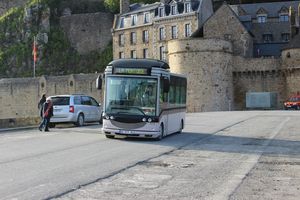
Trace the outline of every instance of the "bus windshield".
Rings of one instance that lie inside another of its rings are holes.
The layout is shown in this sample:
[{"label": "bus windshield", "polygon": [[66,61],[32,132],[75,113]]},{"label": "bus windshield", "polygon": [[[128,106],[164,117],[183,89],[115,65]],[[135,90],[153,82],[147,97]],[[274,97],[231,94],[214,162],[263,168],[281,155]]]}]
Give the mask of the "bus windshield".
[{"label": "bus windshield", "polygon": [[141,115],[154,116],[156,112],[157,86],[157,79],[151,78],[132,77],[128,77],[108,76],[106,84],[106,95],[105,112],[110,114]]}]

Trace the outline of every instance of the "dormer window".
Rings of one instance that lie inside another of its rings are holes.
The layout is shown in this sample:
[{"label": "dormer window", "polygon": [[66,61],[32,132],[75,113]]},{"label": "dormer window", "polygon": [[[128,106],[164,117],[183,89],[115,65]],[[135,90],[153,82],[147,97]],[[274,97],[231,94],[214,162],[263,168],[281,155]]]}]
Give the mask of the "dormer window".
[{"label": "dormer window", "polygon": [[267,16],[265,15],[258,15],[257,18],[258,23],[266,23],[267,19]]},{"label": "dormer window", "polygon": [[131,25],[134,26],[137,24],[137,15],[131,15]]},{"label": "dormer window", "polygon": [[161,7],[159,9],[159,17],[163,17],[164,15],[164,9],[165,8]]},{"label": "dormer window", "polygon": [[189,3],[185,3],[184,10],[185,8],[185,13],[187,13],[191,12],[191,4]]},{"label": "dormer window", "polygon": [[150,13],[144,13],[144,22],[145,24],[150,22]]},{"label": "dormer window", "polygon": [[125,21],[124,17],[121,17],[120,19],[119,28],[124,28],[124,19]]},{"label": "dormer window", "polygon": [[172,5],[171,8],[171,15],[176,15],[177,14],[176,9],[176,5]]},{"label": "dormer window", "polygon": [[260,8],[256,13],[257,18],[257,22],[259,23],[263,23],[267,22],[267,17],[268,13],[264,8]]},{"label": "dormer window", "polygon": [[288,22],[289,20],[289,15],[287,14],[280,14],[279,19],[280,22]]}]

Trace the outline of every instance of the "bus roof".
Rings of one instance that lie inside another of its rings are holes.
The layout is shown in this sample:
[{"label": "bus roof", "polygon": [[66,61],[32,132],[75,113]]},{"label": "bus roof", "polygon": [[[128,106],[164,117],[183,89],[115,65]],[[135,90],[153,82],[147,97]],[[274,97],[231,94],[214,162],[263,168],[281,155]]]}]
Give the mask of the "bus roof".
[{"label": "bus roof", "polygon": [[109,63],[108,66],[117,67],[133,67],[150,68],[155,67],[164,69],[168,69],[170,68],[168,64],[165,62],[159,60],[151,59],[117,59],[119,60],[115,60]]}]

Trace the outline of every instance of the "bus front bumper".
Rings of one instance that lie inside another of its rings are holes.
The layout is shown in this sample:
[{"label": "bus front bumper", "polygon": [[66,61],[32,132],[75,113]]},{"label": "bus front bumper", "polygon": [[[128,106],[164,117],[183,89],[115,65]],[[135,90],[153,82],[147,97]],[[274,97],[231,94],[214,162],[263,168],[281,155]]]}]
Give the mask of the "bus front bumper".
[{"label": "bus front bumper", "polygon": [[117,136],[135,137],[144,138],[157,138],[159,136],[160,132],[158,131],[152,131],[134,130],[129,130],[115,129],[103,128],[102,130],[106,135]]}]

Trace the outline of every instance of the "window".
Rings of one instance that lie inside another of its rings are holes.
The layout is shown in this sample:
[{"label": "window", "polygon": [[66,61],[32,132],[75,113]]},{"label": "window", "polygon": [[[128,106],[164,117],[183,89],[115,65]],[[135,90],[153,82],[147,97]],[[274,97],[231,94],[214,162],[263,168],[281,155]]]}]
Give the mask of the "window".
[{"label": "window", "polygon": [[119,37],[119,46],[124,46],[125,41],[124,36],[124,34],[120,34]]},{"label": "window", "polygon": [[269,42],[273,41],[273,37],[272,34],[263,34],[263,40],[265,43],[269,43]]},{"label": "window", "polygon": [[119,52],[119,58],[122,59],[124,58],[124,52]]},{"label": "window", "polygon": [[171,26],[171,37],[172,39],[176,39],[178,35],[177,34],[177,26]]},{"label": "window", "polygon": [[165,51],[165,47],[163,46],[162,45],[159,49],[160,56],[160,60],[166,60]]},{"label": "window", "polygon": [[191,10],[191,6],[190,5],[192,4],[188,3],[185,3],[184,9],[185,7],[185,13],[189,13]]},{"label": "window", "polygon": [[189,24],[185,24],[185,37],[189,37],[191,34],[191,25]]},{"label": "window", "polygon": [[171,75],[170,80],[170,85],[169,98],[169,102],[171,105],[172,106],[184,106],[186,102],[186,87],[187,83],[185,78],[177,77]]},{"label": "window", "polygon": [[149,41],[149,34],[148,30],[144,30],[142,34],[143,34],[143,38],[142,39],[144,43],[148,43]]},{"label": "window", "polygon": [[290,39],[290,34],[288,33],[282,33],[281,36],[282,41],[289,41]]},{"label": "window", "polygon": [[134,26],[137,24],[137,15],[131,15],[131,25]]},{"label": "window", "polygon": [[265,16],[257,16],[257,19],[258,23],[265,23],[267,19],[267,16],[263,15]]},{"label": "window", "polygon": [[176,15],[176,5],[172,5],[171,8],[171,15]]},{"label": "window", "polygon": [[148,49],[146,48],[144,49],[143,50],[143,58],[148,58],[149,57],[148,54]]},{"label": "window", "polygon": [[81,99],[81,104],[84,105],[92,105],[91,99],[90,98],[86,96],[82,96]]},{"label": "window", "polygon": [[145,13],[144,16],[144,22],[145,24],[150,22],[150,14],[149,13]]},{"label": "window", "polygon": [[288,14],[281,14],[279,17],[279,21],[282,22],[288,22],[289,21],[289,17]]},{"label": "window", "polygon": [[119,28],[124,28],[124,19],[125,21],[124,17],[121,17],[120,20]]},{"label": "window", "polygon": [[165,38],[165,28],[164,27],[160,27],[159,30],[159,40],[164,40]]},{"label": "window", "polygon": [[131,32],[130,36],[130,40],[131,44],[136,44],[136,32]]},{"label": "window", "polygon": [[165,8],[161,7],[159,9],[159,17],[163,17],[164,15],[164,9]]},{"label": "window", "polygon": [[136,50],[131,50],[131,58],[136,58]]}]

